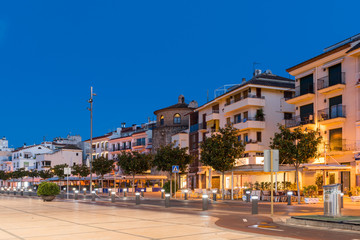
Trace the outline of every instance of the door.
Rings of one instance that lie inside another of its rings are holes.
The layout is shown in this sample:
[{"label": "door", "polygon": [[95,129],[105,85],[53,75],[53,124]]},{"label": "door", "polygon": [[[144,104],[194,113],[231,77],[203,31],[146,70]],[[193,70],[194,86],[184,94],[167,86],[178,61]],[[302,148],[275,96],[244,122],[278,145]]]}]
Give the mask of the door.
[{"label": "door", "polygon": [[256,96],[257,98],[261,98],[261,88],[256,88]]},{"label": "door", "polygon": [[314,118],[309,116],[313,116],[314,108],[313,109],[313,104],[309,104],[307,105],[301,106],[300,109],[300,114],[301,122],[304,124],[311,122],[312,122],[313,119]]},{"label": "door", "polygon": [[338,129],[333,129],[329,130],[329,143],[330,151],[342,151],[342,128],[336,128]]},{"label": "door", "polygon": [[342,192],[347,191],[351,190],[350,189],[350,171],[345,171],[341,172],[341,184]]},{"label": "door", "polygon": [[328,68],[329,74],[329,86],[335,85],[341,83],[341,63],[337,64]]},{"label": "door", "polygon": [[330,118],[342,117],[343,116],[342,112],[342,95],[340,95],[329,99],[329,104]]}]

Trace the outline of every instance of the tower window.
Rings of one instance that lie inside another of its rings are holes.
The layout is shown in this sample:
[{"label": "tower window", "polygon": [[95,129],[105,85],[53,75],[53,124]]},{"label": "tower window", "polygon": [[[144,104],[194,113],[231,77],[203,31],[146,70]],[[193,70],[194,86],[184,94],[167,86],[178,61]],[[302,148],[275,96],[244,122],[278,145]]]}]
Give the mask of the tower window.
[{"label": "tower window", "polygon": [[174,124],[180,124],[181,122],[181,118],[180,114],[176,113],[174,116]]}]

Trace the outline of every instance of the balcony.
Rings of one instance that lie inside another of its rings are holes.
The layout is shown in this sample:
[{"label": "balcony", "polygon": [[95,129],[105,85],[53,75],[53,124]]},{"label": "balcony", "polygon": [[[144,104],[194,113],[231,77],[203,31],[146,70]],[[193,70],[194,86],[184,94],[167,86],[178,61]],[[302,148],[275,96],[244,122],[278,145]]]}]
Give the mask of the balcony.
[{"label": "balcony", "polygon": [[323,94],[327,94],[342,90],[343,89],[345,88],[345,73],[343,72],[337,76],[337,80],[332,83],[330,83],[329,78],[329,76],[324,77],[317,80],[317,88],[319,93]]},{"label": "balcony", "polygon": [[194,124],[190,126],[190,133],[197,132],[199,128],[199,124]]},{"label": "balcony", "polygon": [[246,98],[242,98],[237,101],[233,100],[230,103],[226,104],[225,105],[224,112],[226,113],[230,113],[237,110],[250,106],[264,107],[265,105],[265,98],[264,96],[248,95],[248,97]]},{"label": "balcony", "polygon": [[328,152],[348,151],[359,151],[360,149],[360,143],[359,141],[344,139],[335,139],[326,144],[326,148]]},{"label": "balcony", "polygon": [[234,128],[236,128],[240,130],[255,129],[264,129],[265,127],[265,121],[264,119],[262,120],[254,118],[246,118],[248,119],[243,119],[241,122],[233,124]]},{"label": "balcony", "polygon": [[249,140],[250,141],[246,143],[245,148],[245,152],[263,152],[265,148],[264,147],[264,146],[260,144],[261,143],[255,141]]},{"label": "balcony", "polygon": [[[314,120],[313,115],[310,115],[306,117],[296,116],[291,119],[285,119],[285,127],[287,128],[291,128],[301,126],[305,126],[310,124],[312,125],[314,124]],[[309,127],[311,127],[310,125]]]},{"label": "balcony", "polygon": [[206,122],[202,123],[199,123],[198,127],[199,125],[198,130],[201,132],[206,132],[207,130],[207,126]]},{"label": "balcony", "polygon": [[346,106],[341,104],[337,105],[335,105],[330,108],[323,109],[318,111],[318,122],[320,122],[320,124],[325,125],[335,124],[344,122],[346,117]]},{"label": "balcony", "polygon": [[206,122],[214,120],[219,120],[220,116],[219,118],[219,110],[212,110],[212,114],[211,112],[210,114],[206,116]]},{"label": "balcony", "polygon": [[294,97],[286,100],[286,102],[290,104],[294,104],[314,98],[315,94],[314,93],[314,88],[313,84],[308,84],[310,85],[302,86],[300,89],[300,86],[295,87],[295,93]]}]

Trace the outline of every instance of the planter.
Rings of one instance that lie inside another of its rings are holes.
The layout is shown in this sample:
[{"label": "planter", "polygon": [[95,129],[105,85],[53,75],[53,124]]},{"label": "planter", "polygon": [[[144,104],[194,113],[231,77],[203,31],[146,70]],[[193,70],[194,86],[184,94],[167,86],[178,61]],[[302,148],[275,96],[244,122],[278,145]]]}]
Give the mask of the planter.
[{"label": "planter", "polygon": [[304,198],[306,204],[314,204],[319,203],[319,198]]},{"label": "planter", "polygon": [[56,196],[46,196],[42,195],[41,198],[42,198],[44,202],[49,202],[55,199]]}]

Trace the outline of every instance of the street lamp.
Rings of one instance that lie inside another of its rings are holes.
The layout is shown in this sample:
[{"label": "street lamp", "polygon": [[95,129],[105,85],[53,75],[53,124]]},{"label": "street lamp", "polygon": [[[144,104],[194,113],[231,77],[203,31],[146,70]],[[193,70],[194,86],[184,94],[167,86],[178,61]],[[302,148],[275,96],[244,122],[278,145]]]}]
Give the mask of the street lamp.
[{"label": "street lamp", "polygon": [[97,94],[93,93],[93,88],[91,85],[90,92],[90,99],[88,101],[90,104],[90,108],[87,109],[90,111],[90,157],[89,161],[90,177],[90,192],[92,192],[92,155],[93,151],[92,140],[93,122],[93,96],[97,96],[95,95]]}]

